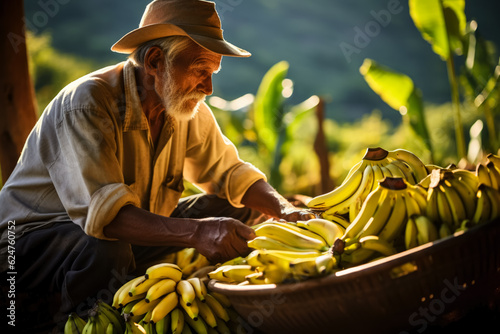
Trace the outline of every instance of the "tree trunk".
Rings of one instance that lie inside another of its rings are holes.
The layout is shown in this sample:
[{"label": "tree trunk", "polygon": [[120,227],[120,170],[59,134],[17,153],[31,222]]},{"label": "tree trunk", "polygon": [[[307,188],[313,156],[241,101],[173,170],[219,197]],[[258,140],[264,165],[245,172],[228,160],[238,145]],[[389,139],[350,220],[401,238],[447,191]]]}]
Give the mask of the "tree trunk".
[{"label": "tree trunk", "polygon": [[0,1],[0,35],[2,39],[0,59],[0,153],[1,179],[5,182],[15,166],[27,137],[36,122],[37,116],[35,104],[34,91],[29,74],[24,23],[24,4],[22,0]]}]

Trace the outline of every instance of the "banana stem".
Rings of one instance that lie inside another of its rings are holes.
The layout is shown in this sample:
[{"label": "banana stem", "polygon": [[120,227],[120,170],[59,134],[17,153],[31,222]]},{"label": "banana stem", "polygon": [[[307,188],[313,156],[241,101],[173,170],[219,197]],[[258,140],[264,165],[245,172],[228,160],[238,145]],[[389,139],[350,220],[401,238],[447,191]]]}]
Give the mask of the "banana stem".
[{"label": "banana stem", "polygon": [[460,111],[460,100],[458,87],[458,83],[454,66],[453,56],[451,48],[449,57],[446,62],[447,62],[448,75],[450,84],[452,101],[452,105],[454,112],[454,120],[456,140],[458,159],[466,158],[466,149],[465,140],[464,136]]},{"label": "banana stem", "polygon": [[488,129],[489,136],[489,140],[490,142],[488,146],[494,153],[494,150],[498,148],[497,137],[495,126],[495,123],[493,114],[492,114],[490,106],[486,103],[485,102],[483,109],[485,117],[486,124]]}]

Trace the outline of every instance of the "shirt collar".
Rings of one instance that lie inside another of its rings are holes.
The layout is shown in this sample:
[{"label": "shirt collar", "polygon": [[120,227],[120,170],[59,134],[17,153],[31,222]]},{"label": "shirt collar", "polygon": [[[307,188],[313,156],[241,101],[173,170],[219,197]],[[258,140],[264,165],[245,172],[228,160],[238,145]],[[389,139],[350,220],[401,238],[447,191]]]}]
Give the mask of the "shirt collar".
[{"label": "shirt collar", "polygon": [[129,60],[125,63],[123,71],[125,92],[125,106],[124,131],[135,130],[148,130],[148,122],[146,117],[143,112],[141,101],[138,92],[136,82],[134,66],[132,62]]}]

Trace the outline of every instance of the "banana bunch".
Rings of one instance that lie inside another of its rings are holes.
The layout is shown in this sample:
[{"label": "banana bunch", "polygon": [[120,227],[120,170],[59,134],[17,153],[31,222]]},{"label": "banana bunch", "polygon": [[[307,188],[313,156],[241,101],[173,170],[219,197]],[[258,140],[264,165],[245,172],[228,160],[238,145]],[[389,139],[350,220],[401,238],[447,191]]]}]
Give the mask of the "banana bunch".
[{"label": "banana bunch", "polygon": [[81,334],[86,325],[86,321],[83,319],[77,314],[73,312],[71,313],[70,313],[64,327],[64,334]]},{"label": "banana bunch", "polygon": [[500,157],[497,156],[490,153],[487,156],[487,162],[477,164],[476,169],[476,175],[478,179],[478,182],[490,187],[500,192]]},{"label": "banana bunch", "polygon": [[500,191],[496,190],[493,188],[484,184],[480,184],[477,191],[476,196],[476,209],[473,216],[471,220],[472,224],[479,224],[487,222],[500,217],[500,210],[499,206],[500,200]]},{"label": "banana bunch", "polygon": [[405,245],[406,249],[409,249],[430,242],[437,240],[442,236],[439,232],[434,222],[431,221],[426,215],[422,214],[417,214],[409,217],[406,224],[405,233]]},{"label": "banana bunch", "polygon": [[289,281],[299,281],[314,277],[326,275],[338,267],[338,261],[331,253],[331,248],[336,239],[343,235],[346,229],[343,225],[324,219],[316,218],[305,221],[291,222],[282,222],[271,219],[254,227],[256,235],[254,239],[248,241],[248,246],[254,250],[246,257],[228,261],[209,273],[209,277],[219,281],[242,284],[277,284]]},{"label": "banana bunch", "polygon": [[446,227],[439,228],[441,237],[445,236],[447,230],[449,235],[456,231],[473,218],[476,210],[477,200],[476,194],[478,185],[478,180],[473,173],[466,170],[458,169],[439,169],[431,171],[427,196],[427,206],[425,214],[428,218],[438,226],[445,224]]},{"label": "banana bunch", "polygon": [[385,177],[402,178],[410,184],[415,185],[428,175],[428,170],[426,166],[416,155],[409,151],[402,149],[397,149],[393,151],[387,151],[381,148],[368,148],[362,160],[352,167],[342,184],[328,193],[317,196],[311,199],[306,205],[311,209],[321,211],[322,218],[328,219],[335,214],[339,215],[349,214],[349,220],[353,221],[360,211],[363,203],[370,193],[378,186],[378,182],[382,181]]},{"label": "banana bunch", "polygon": [[117,310],[121,310],[121,315],[125,320],[125,333],[137,333],[142,330],[146,333],[182,333],[186,332],[207,333],[215,331],[223,333],[229,333],[227,324],[230,320],[227,309],[231,306],[227,297],[212,292],[208,292],[205,283],[198,277],[183,278],[182,270],[178,265],[171,263],[162,263],[148,268],[144,275],[132,279],[120,287],[114,296],[112,306]]},{"label": "banana bunch", "polygon": [[99,299],[94,306],[88,312],[89,316],[87,322],[80,317],[75,313],[69,314],[67,322],[65,323],[64,334],[75,334],[79,333],[94,334],[122,334],[125,330],[125,323],[119,312],[106,303]]},{"label": "banana bunch", "polygon": [[402,178],[386,177],[378,183],[377,188],[368,195],[361,208],[359,213],[346,229],[344,234],[333,243],[332,252],[341,256],[342,265],[356,265],[362,263],[377,254],[387,256],[396,253],[393,243],[404,232],[408,219],[413,215],[419,215],[425,213],[427,191],[419,185],[413,185]]},{"label": "banana bunch", "polygon": [[173,257],[171,261],[165,261],[168,262],[174,263],[181,268],[183,274],[183,278],[187,278],[192,276],[196,276],[199,271],[206,267],[210,266],[210,263],[206,257],[201,254],[194,248],[185,248],[175,253],[173,253]]}]

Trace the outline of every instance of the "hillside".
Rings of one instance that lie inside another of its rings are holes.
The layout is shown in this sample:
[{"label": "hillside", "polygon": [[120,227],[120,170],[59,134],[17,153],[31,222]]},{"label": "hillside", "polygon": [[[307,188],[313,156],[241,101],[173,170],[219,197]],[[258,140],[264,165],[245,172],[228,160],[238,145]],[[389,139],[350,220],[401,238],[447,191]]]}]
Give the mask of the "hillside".
[{"label": "hillside", "polygon": [[[384,104],[366,85],[358,70],[364,58],[372,58],[412,77],[423,92],[425,100],[431,103],[441,103],[450,99],[445,65],[420,36],[409,16],[407,1],[389,0],[314,0],[310,1],[288,0],[215,0],[222,18],[225,38],[237,45],[252,52],[253,56],[248,59],[224,58],[222,71],[214,77],[214,94],[230,100],[249,92],[255,93],[261,78],[269,67],[281,60],[287,60],[290,64],[289,77],[296,83],[292,102],[299,102],[314,94],[328,97],[328,115],[340,121],[349,121],[376,108],[382,109],[383,116],[398,122],[399,116]],[[45,2],[33,1],[25,2],[27,27],[36,33],[47,31],[51,33],[54,47],[62,51],[91,59],[99,66],[123,60],[125,56],[109,51],[110,46],[124,34],[138,26],[146,1],[91,0],[81,1],[54,0]],[[467,1],[466,11],[468,19],[475,18],[484,37],[500,46],[500,37],[496,17],[500,11],[500,3],[486,0]]]}]

